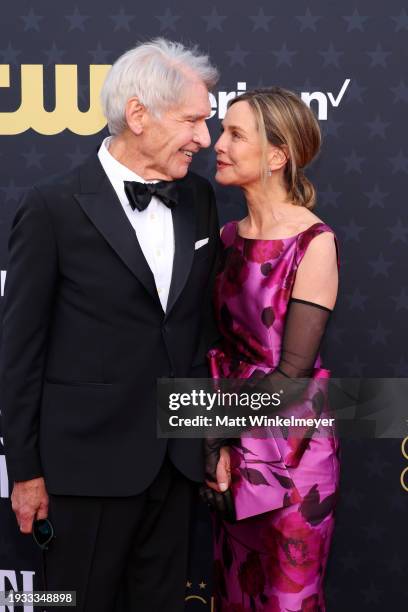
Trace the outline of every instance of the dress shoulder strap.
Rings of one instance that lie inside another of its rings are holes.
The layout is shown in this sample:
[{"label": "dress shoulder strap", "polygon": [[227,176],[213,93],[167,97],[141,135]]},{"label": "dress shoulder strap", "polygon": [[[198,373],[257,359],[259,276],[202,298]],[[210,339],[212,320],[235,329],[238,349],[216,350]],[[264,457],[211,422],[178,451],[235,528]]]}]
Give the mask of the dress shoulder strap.
[{"label": "dress shoulder strap", "polygon": [[331,227],[326,224],[322,222],[317,222],[299,234],[297,238],[297,244],[296,261],[297,265],[299,265],[311,241],[317,236],[325,232],[329,232],[333,234],[335,243],[337,258],[337,263],[338,267],[340,266],[338,241],[336,235],[334,231]]}]

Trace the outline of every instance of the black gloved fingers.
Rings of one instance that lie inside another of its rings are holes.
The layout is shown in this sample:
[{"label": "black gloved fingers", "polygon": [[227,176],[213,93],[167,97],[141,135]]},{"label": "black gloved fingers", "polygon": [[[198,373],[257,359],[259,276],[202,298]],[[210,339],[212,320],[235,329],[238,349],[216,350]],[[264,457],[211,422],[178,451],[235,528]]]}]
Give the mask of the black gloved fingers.
[{"label": "black gloved fingers", "polygon": [[225,509],[224,519],[229,522],[234,523],[236,522],[236,517],[235,506],[233,497],[232,493],[230,489],[229,489],[223,493]]},{"label": "black gloved fingers", "polygon": [[199,492],[200,497],[203,502],[209,507],[212,509],[215,509],[215,504],[212,493],[212,489],[210,487],[206,486],[201,486]]},{"label": "black gloved fingers", "polygon": [[223,493],[215,492],[217,491],[212,491],[214,500],[215,508],[216,512],[218,513],[220,517],[224,519],[226,514],[226,509],[224,495]]},{"label": "black gloved fingers", "polygon": [[213,511],[217,512],[220,518],[226,521],[233,523],[236,521],[235,507],[232,493],[230,489],[222,493],[218,493],[209,487],[202,486],[199,491],[200,497],[205,504]]}]

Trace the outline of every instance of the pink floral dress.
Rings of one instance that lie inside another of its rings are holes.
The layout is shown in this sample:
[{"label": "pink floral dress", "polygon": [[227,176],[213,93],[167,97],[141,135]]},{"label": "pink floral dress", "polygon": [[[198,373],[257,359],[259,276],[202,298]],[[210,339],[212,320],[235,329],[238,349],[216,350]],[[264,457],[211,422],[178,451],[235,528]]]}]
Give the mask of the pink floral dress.
[{"label": "pink floral dress", "polygon": [[[273,428],[264,428],[241,437],[240,444],[231,448],[232,472],[232,488],[238,521],[233,525],[214,517],[215,579],[216,610],[227,612],[323,612],[325,608],[322,586],[332,535],[339,477],[339,446],[333,431],[324,436],[306,436],[300,429],[276,432]],[[311,240],[322,232],[335,232],[321,221],[295,236],[276,240],[245,239],[238,235],[238,222],[230,222],[223,228],[221,266],[216,280],[215,297],[216,314],[223,341],[221,346],[208,353],[212,377],[217,378],[249,378],[256,370],[271,373],[279,362],[286,313],[298,267]],[[318,355],[308,391],[310,400],[293,407],[297,416],[314,416],[312,407],[314,398],[323,391],[322,415],[328,409],[324,386],[331,373],[322,366]]]}]

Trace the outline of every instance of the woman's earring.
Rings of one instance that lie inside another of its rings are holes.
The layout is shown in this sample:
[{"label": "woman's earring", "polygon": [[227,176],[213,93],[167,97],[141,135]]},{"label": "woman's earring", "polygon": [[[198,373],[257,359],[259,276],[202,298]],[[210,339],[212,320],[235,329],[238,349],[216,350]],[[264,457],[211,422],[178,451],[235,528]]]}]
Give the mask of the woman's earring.
[{"label": "woman's earring", "polygon": [[272,171],[269,167],[267,171],[267,175],[268,177],[272,176]]}]

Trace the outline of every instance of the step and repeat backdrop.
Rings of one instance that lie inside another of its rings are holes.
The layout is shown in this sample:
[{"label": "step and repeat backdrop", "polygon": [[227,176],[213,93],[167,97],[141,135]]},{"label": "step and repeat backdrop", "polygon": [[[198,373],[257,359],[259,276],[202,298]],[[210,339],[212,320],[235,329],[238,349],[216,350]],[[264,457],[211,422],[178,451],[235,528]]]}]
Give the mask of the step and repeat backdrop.
[{"label": "step and repeat backdrop", "polygon": [[[408,170],[408,144],[405,136],[408,106],[408,13],[402,0],[362,0],[337,2],[326,0],[274,2],[225,0],[217,2],[193,3],[184,0],[139,2],[82,0],[78,2],[44,0],[40,2],[2,2],[0,10],[0,316],[7,269],[7,242],[10,225],[24,191],[39,180],[77,165],[95,150],[107,132],[99,104],[99,88],[112,61],[136,43],[158,36],[200,45],[218,67],[222,78],[211,96],[212,114],[208,127],[215,143],[229,98],[255,86],[279,85],[295,91],[316,113],[324,136],[320,156],[307,173],[318,189],[317,214],[335,229],[340,241],[341,281],[339,300],[324,349],[325,363],[337,377],[408,377],[408,288],[406,258],[408,246],[408,215],[406,201]],[[407,610],[408,551],[407,540],[408,478],[408,446],[403,439],[375,440],[343,440],[341,494],[326,587],[329,612]],[[0,446],[0,591],[12,587],[24,590],[40,587],[39,559],[30,536],[20,536],[9,500],[12,486]],[[193,534],[193,549],[186,591],[186,610],[212,610],[211,587],[211,535],[207,510],[198,505]],[[240,192],[215,186],[221,223],[246,215]],[[194,162],[194,170],[214,182],[215,158],[213,150],[202,151]]]}]

